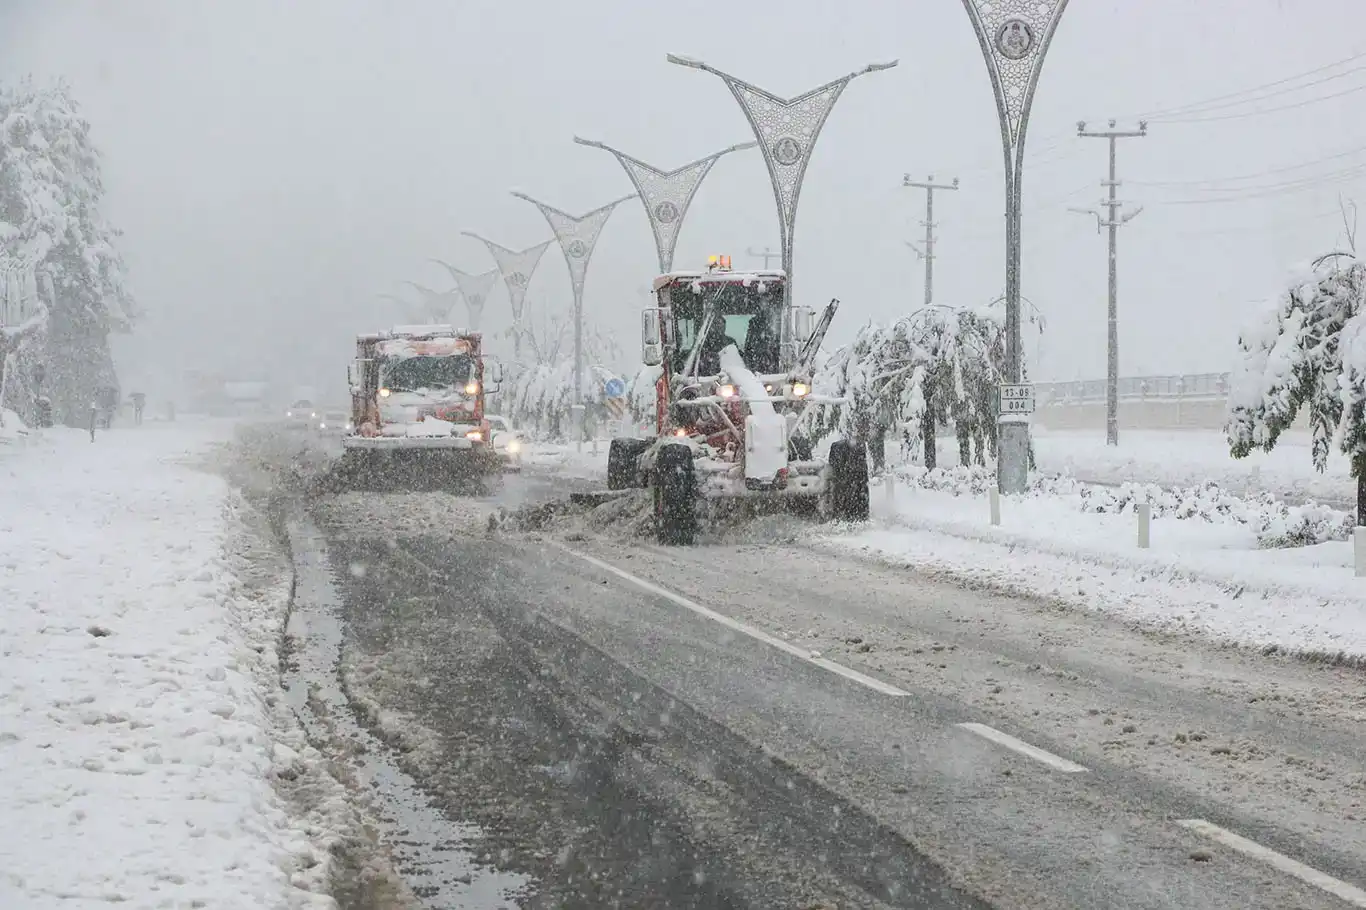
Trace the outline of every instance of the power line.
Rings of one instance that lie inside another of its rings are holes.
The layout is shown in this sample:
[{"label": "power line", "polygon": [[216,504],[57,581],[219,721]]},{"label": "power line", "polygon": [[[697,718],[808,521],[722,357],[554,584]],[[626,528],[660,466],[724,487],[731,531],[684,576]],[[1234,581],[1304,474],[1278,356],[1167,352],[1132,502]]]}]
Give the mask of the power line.
[{"label": "power line", "polygon": [[1229,183],[1300,170],[1330,161],[1366,152],[1366,145],[1327,155],[1320,158],[1298,164],[1268,169],[1263,171],[1225,177],[1194,180],[1156,181],[1129,181],[1135,185],[1150,187],[1197,187],[1217,183]]},{"label": "power line", "polygon": [[1339,181],[1366,172],[1366,162],[1337,171],[1307,176],[1292,180],[1269,184],[1232,187],[1216,187],[1194,188],[1199,192],[1218,194],[1253,193],[1295,187],[1317,185]]},{"label": "power line", "polygon": [[1169,113],[1179,117],[1188,114],[1202,114],[1217,110],[1260,102],[1275,97],[1296,92],[1339,79],[1361,72],[1366,72],[1366,64],[1343,72],[1335,74],[1300,85],[1290,86],[1250,98],[1231,100],[1216,104],[1204,105],[1193,105],[1188,109]]},{"label": "power line", "polygon": [[1172,118],[1153,118],[1150,122],[1170,124],[1218,122],[1224,121],[1243,119],[1296,109],[1357,93],[1366,89],[1366,83],[1349,89],[1287,105],[1240,113],[1210,117]]},{"label": "power line", "polygon": [[1131,115],[1131,119],[1147,118],[1151,119],[1179,113],[1229,99],[1275,87],[1326,71],[1366,58],[1366,51],[1351,54],[1345,58],[1270,82],[1170,108],[1149,111]]}]

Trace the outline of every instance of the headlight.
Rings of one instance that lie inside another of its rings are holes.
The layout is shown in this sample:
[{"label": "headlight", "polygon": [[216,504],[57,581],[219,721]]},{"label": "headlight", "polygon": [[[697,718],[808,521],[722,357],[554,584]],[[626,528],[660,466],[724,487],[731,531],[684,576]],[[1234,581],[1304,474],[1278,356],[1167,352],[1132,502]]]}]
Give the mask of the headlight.
[{"label": "headlight", "polygon": [[791,392],[794,397],[805,397],[809,392],[809,388],[805,383],[795,382],[791,387]]},{"label": "headlight", "polygon": [[317,416],[316,412],[313,412],[309,414],[311,419],[315,419],[318,417]]},{"label": "headlight", "polygon": [[465,434],[467,438],[473,441],[482,441],[483,437],[483,433],[478,430],[471,430]]},{"label": "headlight", "polygon": [[379,396],[383,398],[389,397],[391,393],[390,389],[386,388],[379,388]]},{"label": "headlight", "polygon": [[292,417],[293,415],[292,411],[287,411],[286,414],[287,417]]},{"label": "headlight", "polygon": [[473,381],[466,384],[464,388],[465,394],[470,395],[476,394],[479,390],[479,384]]},{"label": "headlight", "polygon": [[345,431],[350,431],[353,429],[353,425],[351,422],[347,422],[344,427]]},{"label": "headlight", "polygon": [[723,398],[733,398],[736,394],[736,389],[734,385],[729,384],[725,384],[718,387],[718,394]]},{"label": "headlight", "polygon": [[507,448],[509,453],[513,453],[514,454],[520,452],[521,448],[521,444],[519,440],[513,438],[508,444]]},{"label": "headlight", "polygon": [[326,429],[327,426],[325,422],[320,422],[319,424],[319,428],[322,429]]}]

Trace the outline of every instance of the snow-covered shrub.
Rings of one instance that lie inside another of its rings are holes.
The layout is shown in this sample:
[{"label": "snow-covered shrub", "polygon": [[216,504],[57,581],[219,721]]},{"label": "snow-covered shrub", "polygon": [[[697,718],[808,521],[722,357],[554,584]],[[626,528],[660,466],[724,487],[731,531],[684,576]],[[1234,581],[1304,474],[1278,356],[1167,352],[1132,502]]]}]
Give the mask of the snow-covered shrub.
[{"label": "snow-covered shrub", "polygon": [[[1289,505],[1267,494],[1244,498],[1229,494],[1213,482],[1186,488],[1171,489],[1148,483],[1125,483],[1113,487],[1084,483],[1066,475],[1033,476],[1027,496],[1074,500],[1080,512],[1096,514],[1135,514],[1138,504],[1149,503],[1152,517],[1235,524],[1255,531],[1260,548],[1307,546],[1350,537],[1355,520],[1351,514],[1319,504]],[[958,496],[983,496],[998,484],[995,472],[977,465],[924,470],[906,466],[898,471],[898,479],[917,487]]]}]

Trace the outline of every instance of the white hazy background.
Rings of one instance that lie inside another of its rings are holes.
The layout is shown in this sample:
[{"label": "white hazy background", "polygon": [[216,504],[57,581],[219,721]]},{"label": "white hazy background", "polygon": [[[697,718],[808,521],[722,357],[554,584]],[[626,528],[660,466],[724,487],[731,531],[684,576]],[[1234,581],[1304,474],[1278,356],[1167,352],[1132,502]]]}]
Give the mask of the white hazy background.
[{"label": "white hazy background", "polygon": [[[468,229],[516,249],[550,237],[539,211],[507,193],[514,187],[577,214],[631,191],[625,173],[608,153],[572,144],[574,134],[605,141],[666,170],[752,136],[739,108],[717,77],[665,63],[667,51],[692,56],[787,97],[878,60],[900,59],[900,67],[851,82],[821,134],[803,188],[796,235],[796,286],[802,302],[844,301],[831,341],[841,342],[866,320],[890,320],[921,305],[923,268],[905,242],[923,236],[924,192],[901,188],[902,173],[963,181],[961,191],[937,194],[936,303],[977,306],[1001,294],[1003,179],[997,120],[984,64],[960,0],[864,0],[843,6],[806,0],[664,3],[617,0],[284,0],[9,0],[0,7],[0,76],[68,77],[103,150],[109,217],[125,231],[123,247],[146,319],[117,349],[126,384],[172,383],[185,369],[220,371],[228,378],[323,384],[338,399],[354,333],[404,321],[377,293],[405,293],[403,278],[444,290],[451,282],[432,256],[477,273],[493,266]],[[1148,137],[1120,141],[1121,198],[1146,210],[1120,232],[1121,372],[1126,375],[1224,370],[1247,312],[1276,289],[1290,267],[1343,241],[1338,194],[1366,201],[1366,66],[1360,0],[1071,0],[1049,54],[1030,123],[1025,183],[1024,293],[1047,317],[1047,332],[1025,344],[1040,380],[1104,376],[1106,258],[1094,219],[1066,211],[1101,198],[1107,143],[1075,137],[1077,119],[1134,125],[1136,115],[1187,106],[1344,61],[1243,104],[1232,98],[1171,123],[1153,115]],[[745,249],[777,244],[776,211],[761,155],[754,149],[722,158],[702,187],[684,225],[675,267],[698,267],[714,251],[746,264]],[[643,293],[657,265],[643,208],[621,205],[604,229],[587,277],[586,310],[633,352]],[[569,307],[568,269],[553,246],[531,284],[531,307]],[[486,331],[508,325],[502,285],[485,315]]]}]

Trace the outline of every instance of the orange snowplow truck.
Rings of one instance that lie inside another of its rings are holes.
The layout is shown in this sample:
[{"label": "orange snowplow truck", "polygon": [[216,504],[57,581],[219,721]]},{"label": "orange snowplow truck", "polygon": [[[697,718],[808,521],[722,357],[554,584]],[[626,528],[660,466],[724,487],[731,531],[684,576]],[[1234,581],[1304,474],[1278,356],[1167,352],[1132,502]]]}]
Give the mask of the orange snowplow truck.
[{"label": "orange snowplow truck", "polygon": [[347,371],[352,401],[352,431],[343,438],[343,460],[346,466],[376,478],[409,474],[413,466],[429,468],[439,476],[492,473],[500,469],[501,461],[494,451],[485,412],[486,393],[496,391],[502,379],[501,365],[482,354],[482,335],[444,325],[397,326],[386,332],[357,335],[356,358]]}]

